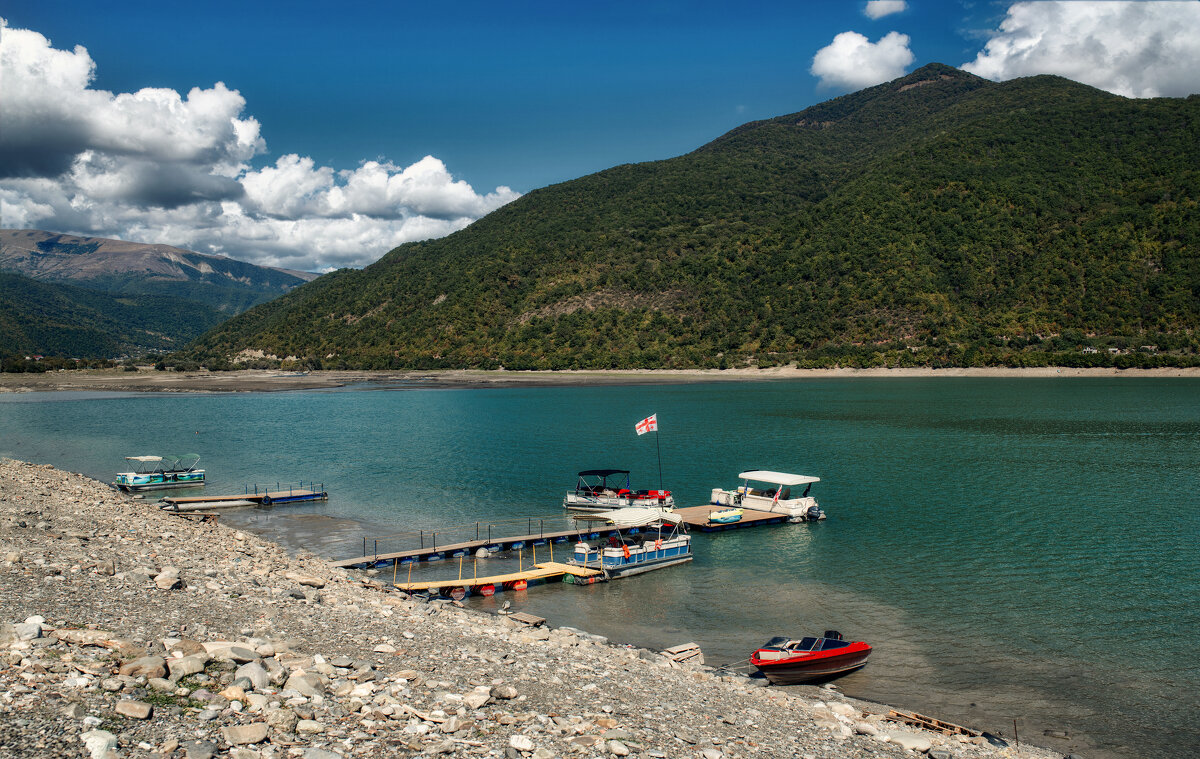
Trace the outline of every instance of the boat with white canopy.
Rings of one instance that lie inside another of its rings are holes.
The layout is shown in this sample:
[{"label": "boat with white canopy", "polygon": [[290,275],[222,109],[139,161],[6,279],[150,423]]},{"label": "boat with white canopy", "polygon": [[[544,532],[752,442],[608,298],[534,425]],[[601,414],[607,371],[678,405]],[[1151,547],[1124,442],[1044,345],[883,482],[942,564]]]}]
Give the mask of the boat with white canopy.
[{"label": "boat with white canopy", "polygon": [[130,456],[125,457],[126,461],[133,462],[131,471],[117,473],[115,484],[120,490],[131,491],[200,486],[204,485],[205,470],[197,468],[200,458],[199,454],[183,454],[158,456],[154,455]]},{"label": "boat with white canopy", "polygon": [[[791,522],[818,521],[826,518],[815,499],[809,495],[812,484],[820,481],[819,477],[764,470],[749,470],[737,475],[743,484],[731,490],[713,488],[710,501],[714,505],[750,509],[763,512],[786,514]],[[803,491],[798,494],[792,491],[803,485]]]}]

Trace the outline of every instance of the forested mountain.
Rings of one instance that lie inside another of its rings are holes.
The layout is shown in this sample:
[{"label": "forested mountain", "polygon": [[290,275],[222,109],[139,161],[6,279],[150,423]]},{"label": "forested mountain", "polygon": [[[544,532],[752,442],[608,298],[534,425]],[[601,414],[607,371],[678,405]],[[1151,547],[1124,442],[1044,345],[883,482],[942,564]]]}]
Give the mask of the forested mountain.
[{"label": "forested mountain", "polygon": [[39,281],[17,274],[0,272],[0,358],[36,354],[68,358],[110,358],[126,354],[139,354],[147,350],[169,350],[178,348],[224,319],[224,315],[209,307],[189,301],[163,296],[115,296],[69,285]]},{"label": "forested mountain", "polygon": [[0,234],[0,270],[13,272],[44,281],[65,283],[119,295],[150,295],[183,298],[204,304],[230,315],[243,311],[315,278],[315,274],[264,267],[220,256],[209,255],[171,246],[91,237],[80,237],[26,229],[1,229]]},{"label": "forested mountain", "polygon": [[749,123],[682,157],[619,167],[529,193],[450,237],[401,246],[362,271],[337,271],[230,320],[197,341],[188,354],[215,362],[252,349],[328,367],[681,367],[798,362],[802,365],[971,364],[1115,361],[1109,351],[1144,348],[1137,362],[1196,363],[1200,300],[1200,98],[1130,100],[1050,75],[996,83],[935,63],[902,78],[778,118]]}]

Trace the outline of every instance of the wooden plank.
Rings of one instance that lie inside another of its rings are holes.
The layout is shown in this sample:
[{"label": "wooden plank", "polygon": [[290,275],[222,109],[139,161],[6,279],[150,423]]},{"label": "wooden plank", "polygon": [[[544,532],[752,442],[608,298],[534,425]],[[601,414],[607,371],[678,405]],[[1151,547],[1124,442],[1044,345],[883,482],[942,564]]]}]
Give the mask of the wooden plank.
[{"label": "wooden plank", "polygon": [[545,624],[546,619],[524,612],[513,612],[507,615],[515,621],[534,627]]},{"label": "wooden plank", "polygon": [[703,654],[698,644],[691,642],[670,647],[662,650],[662,653],[668,658],[678,663],[689,663],[704,664]]},{"label": "wooden plank", "polygon": [[887,716],[889,720],[902,722],[915,726],[949,735],[959,734],[973,737],[980,736],[982,732],[915,713],[911,713],[894,710],[890,710]]},{"label": "wooden plank", "polygon": [[204,523],[210,523],[214,524],[218,523],[219,518],[219,514],[215,513],[209,513],[192,511],[188,512],[182,512],[168,511],[167,513],[192,521],[198,521]]}]

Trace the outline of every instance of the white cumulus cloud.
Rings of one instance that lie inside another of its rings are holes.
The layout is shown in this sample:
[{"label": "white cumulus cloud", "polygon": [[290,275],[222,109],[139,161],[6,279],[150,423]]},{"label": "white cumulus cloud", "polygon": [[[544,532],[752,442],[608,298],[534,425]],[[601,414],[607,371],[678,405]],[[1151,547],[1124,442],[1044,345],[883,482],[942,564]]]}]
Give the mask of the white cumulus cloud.
[{"label": "white cumulus cloud", "polygon": [[1010,7],[1002,24],[975,59],[960,67],[979,76],[999,81],[1037,74],[1056,74],[1117,94],[1132,97],[1181,96],[1200,92],[1200,2],[1193,0],[1136,2],[1088,2],[1075,1],[1019,2]]},{"label": "white cumulus cloud", "polygon": [[147,88],[131,93],[115,93],[91,88],[97,66],[83,46],[63,51],[37,31],[11,28],[0,18],[0,225],[168,244],[268,265],[311,270],[366,265],[400,243],[446,235],[520,196],[503,185],[484,195],[452,176],[443,162],[430,155],[406,167],[382,160],[364,161],[353,170],[319,166],[310,158],[294,154],[279,156],[273,164],[255,170],[250,161],[268,151],[258,121],[245,113],[247,103],[240,93],[219,82],[210,88],[192,88],[185,96],[171,89]]},{"label": "white cumulus cloud", "polygon": [[909,36],[894,31],[887,34],[875,43],[857,32],[847,31],[837,35],[830,44],[817,52],[809,71],[819,78],[821,86],[838,89],[854,90],[888,81],[903,75],[906,67],[913,62],[914,56],[909,47]]},{"label": "white cumulus cloud", "polygon": [[872,19],[876,19],[897,13],[904,12],[907,8],[907,4],[906,0],[868,0],[863,14]]}]

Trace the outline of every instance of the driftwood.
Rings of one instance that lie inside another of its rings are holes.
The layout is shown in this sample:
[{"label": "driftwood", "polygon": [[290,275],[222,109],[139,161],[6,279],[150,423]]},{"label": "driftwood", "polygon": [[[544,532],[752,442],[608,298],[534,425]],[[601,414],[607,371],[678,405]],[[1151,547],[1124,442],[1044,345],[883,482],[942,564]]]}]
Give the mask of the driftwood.
[{"label": "driftwood", "polygon": [[900,722],[949,735],[963,735],[971,737],[981,736],[982,732],[915,713],[909,713],[891,709],[887,716],[888,720]]}]

